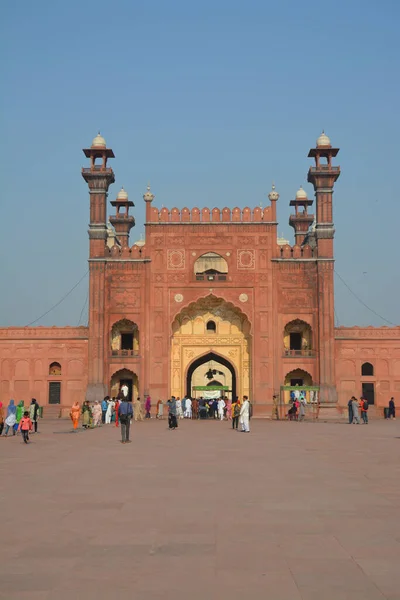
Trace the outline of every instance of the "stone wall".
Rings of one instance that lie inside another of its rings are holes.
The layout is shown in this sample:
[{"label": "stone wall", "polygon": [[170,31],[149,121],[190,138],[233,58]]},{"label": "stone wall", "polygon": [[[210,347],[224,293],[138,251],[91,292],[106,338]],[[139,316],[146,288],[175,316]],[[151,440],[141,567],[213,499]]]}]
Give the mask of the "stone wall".
[{"label": "stone wall", "polygon": [[[88,329],[84,327],[21,327],[19,328],[0,328],[0,400],[5,407],[12,397],[16,402],[24,400],[25,405],[29,404],[32,397],[36,398],[41,406],[47,406],[49,402],[49,382],[60,382],[60,404],[65,407],[70,406],[76,400],[82,403],[84,399],[87,385],[87,357]],[[61,368],[61,374],[49,374],[54,370],[49,367],[54,363],[58,363]]]}]

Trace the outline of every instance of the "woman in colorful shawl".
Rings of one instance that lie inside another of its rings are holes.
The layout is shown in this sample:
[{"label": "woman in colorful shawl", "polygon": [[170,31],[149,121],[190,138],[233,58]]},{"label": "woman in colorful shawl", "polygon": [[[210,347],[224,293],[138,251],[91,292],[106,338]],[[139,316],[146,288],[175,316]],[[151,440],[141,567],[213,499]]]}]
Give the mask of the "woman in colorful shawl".
[{"label": "woman in colorful shawl", "polygon": [[16,432],[14,426],[16,423],[16,409],[13,398],[11,399],[7,409],[7,416],[5,420],[5,424],[6,426],[4,435],[7,436],[10,428],[11,426],[13,433],[14,436]]},{"label": "woman in colorful shawl", "polygon": [[90,423],[92,415],[91,409],[88,401],[85,401],[82,408],[82,424],[84,429],[88,429],[90,427]]},{"label": "woman in colorful shawl", "polygon": [[24,402],[25,401],[21,400],[18,405],[16,409],[16,423],[19,423],[21,419],[23,416],[25,410],[24,406]]},{"label": "woman in colorful shawl", "polygon": [[93,421],[93,426],[96,427],[100,426],[102,417],[102,409],[100,403],[96,400],[92,409]]},{"label": "woman in colorful shawl", "polygon": [[79,420],[81,412],[80,406],[78,402],[75,402],[72,407],[71,409],[70,416],[73,423],[73,427],[75,431],[78,428]]},{"label": "woman in colorful shawl", "polygon": [[3,431],[4,425],[4,416],[3,405],[1,401],[0,403],[0,436],[1,436]]},{"label": "woman in colorful shawl", "polygon": [[31,404],[29,408],[30,414],[30,418],[34,426],[34,432],[37,433],[38,420],[39,416],[39,406],[36,399],[33,398],[31,401]]}]

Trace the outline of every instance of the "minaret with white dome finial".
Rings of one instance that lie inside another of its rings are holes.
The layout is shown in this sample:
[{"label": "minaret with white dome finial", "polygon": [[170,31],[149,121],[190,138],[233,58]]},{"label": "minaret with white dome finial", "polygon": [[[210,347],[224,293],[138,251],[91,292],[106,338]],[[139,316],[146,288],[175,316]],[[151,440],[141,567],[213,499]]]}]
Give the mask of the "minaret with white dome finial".
[{"label": "minaret with white dome finial", "polygon": [[295,243],[298,245],[302,245],[304,241],[310,226],[314,220],[314,215],[308,213],[308,207],[313,204],[313,200],[309,200],[304,189],[300,186],[299,190],[297,191],[295,199],[290,201],[290,206],[295,206],[295,214],[290,216],[289,221],[289,225],[293,227],[295,232]]},{"label": "minaret with white dome finial", "polygon": [[321,404],[334,406],[337,401],[336,379],[335,372],[335,335],[334,312],[334,258],[333,245],[334,231],[332,198],[334,185],[340,174],[340,166],[332,166],[332,160],[339,152],[339,148],[333,148],[330,140],[323,130],[317,140],[316,147],[310,150],[308,156],[315,159],[315,166],[310,168],[308,172],[308,181],[314,186],[316,201],[316,212],[315,235],[317,247],[316,267],[317,271],[317,285],[316,296],[317,300],[318,334],[317,344],[319,351],[319,375],[320,397]]},{"label": "minaret with white dome finial", "polygon": [[133,202],[129,200],[128,195],[123,186],[117,195],[116,200],[111,201],[111,205],[116,208],[116,213],[109,218],[110,222],[114,227],[118,240],[122,247],[129,247],[129,235],[130,231],[135,224],[135,220],[133,216],[129,214],[129,208],[134,206]]},{"label": "minaret with white dome finial", "polygon": [[113,170],[107,166],[107,160],[114,157],[113,151],[107,147],[105,139],[99,132],[92,142],[91,147],[83,150],[86,157],[90,159],[90,168],[82,168],[82,176],[88,185],[90,197],[89,251],[89,319],[88,362],[88,381],[86,395],[86,400],[93,401],[104,397],[107,393],[105,370],[105,346],[104,342],[106,338],[104,314],[106,309],[104,292],[105,284],[106,261],[105,257],[108,232],[106,204],[109,186],[115,181]]}]

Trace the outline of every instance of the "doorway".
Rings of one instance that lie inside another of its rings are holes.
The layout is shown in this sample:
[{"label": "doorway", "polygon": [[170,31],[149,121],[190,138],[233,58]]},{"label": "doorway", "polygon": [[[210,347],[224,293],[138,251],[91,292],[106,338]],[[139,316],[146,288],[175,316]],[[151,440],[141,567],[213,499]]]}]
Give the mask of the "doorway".
[{"label": "doorway", "polygon": [[290,379],[290,386],[297,386],[302,387],[304,384],[304,380],[300,378],[293,378],[295,379]]},{"label": "doorway", "polygon": [[126,385],[128,388],[128,400],[131,401],[132,401],[133,388],[133,379],[120,379],[120,386]]},{"label": "doorway", "polygon": [[121,386],[125,384],[128,388],[128,397],[130,401],[135,401],[139,393],[138,378],[136,374],[128,369],[121,369],[113,374],[111,378],[110,387],[110,397],[116,397],[121,389]]},{"label": "doorway", "polygon": [[362,383],[362,396],[367,400],[369,405],[374,405],[375,397],[374,387],[374,383]]},{"label": "doorway", "polygon": [[60,404],[61,394],[61,382],[49,382],[49,404]]},{"label": "doorway", "polygon": [[[232,399],[236,398],[237,392],[237,388],[236,373],[234,368],[232,364],[225,358],[213,352],[209,352],[209,353],[198,358],[191,363],[188,369],[186,379],[186,393],[188,397],[193,397],[192,388],[192,377],[195,370],[200,366],[204,364],[209,362],[218,363],[223,366],[227,368],[230,372],[232,377]],[[207,387],[207,383],[205,387]]]}]

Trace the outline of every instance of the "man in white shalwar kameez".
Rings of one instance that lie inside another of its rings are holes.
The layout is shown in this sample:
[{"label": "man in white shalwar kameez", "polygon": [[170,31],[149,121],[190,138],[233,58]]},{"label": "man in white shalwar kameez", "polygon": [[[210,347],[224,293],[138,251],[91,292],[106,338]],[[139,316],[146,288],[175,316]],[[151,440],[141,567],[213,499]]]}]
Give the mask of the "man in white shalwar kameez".
[{"label": "man in white shalwar kameez", "polygon": [[192,417],[192,403],[191,398],[186,397],[188,398],[185,399],[185,411],[184,415],[186,419],[187,418],[191,419]]},{"label": "man in white shalwar kameez", "polygon": [[182,419],[184,418],[182,407],[182,403],[179,397],[176,400],[176,414],[177,418]]},{"label": "man in white shalwar kameez", "polygon": [[220,420],[222,420],[224,419],[224,415],[225,401],[222,399],[224,398],[220,398],[218,402],[218,415]]},{"label": "man in white shalwar kameez", "polygon": [[248,432],[250,431],[249,427],[250,413],[250,404],[247,396],[243,396],[243,402],[240,411],[240,415],[241,431],[244,432]]}]

